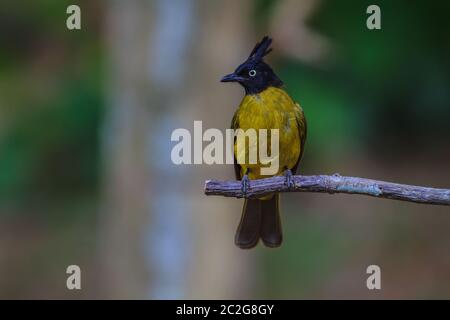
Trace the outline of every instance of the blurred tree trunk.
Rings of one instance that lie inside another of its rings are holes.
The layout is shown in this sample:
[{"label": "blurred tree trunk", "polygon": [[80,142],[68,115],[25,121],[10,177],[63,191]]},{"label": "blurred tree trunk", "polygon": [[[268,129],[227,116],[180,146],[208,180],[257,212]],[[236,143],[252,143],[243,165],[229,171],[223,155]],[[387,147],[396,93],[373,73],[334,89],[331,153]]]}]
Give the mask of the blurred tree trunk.
[{"label": "blurred tree trunk", "polygon": [[107,69],[107,108],[103,133],[104,203],[100,224],[102,229],[101,250],[103,285],[105,298],[140,298],[146,290],[146,278],[145,262],[142,256],[142,238],[143,226],[148,214],[147,196],[149,168],[145,162],[146,138],[149,122],[149,109],[146,102],[146,93],[144,84],[147,77],[145,68],[146,62],[146,48],[148,24],[148,8],[144,9],[144,1],[113,1],[104,8],[108,10],[105,31],[107,39],[108,60],[106,61]]},{"label": "blurred tree trunk", "polygon": [[232,170],[219,165],[207,168],[203,166],[177,167],[170,162],[171,130],[181,127],[191,129],[195,120],[203,120],[203,127],[227,128],[242,93],[235,87],[220,86],[218,81],[220,76],[234,68],[239,59],[245,57],[246,51],[237,52],[238,47],[248,49],[247,34],[249,27],[249,5],[236,0],[223,2],[177,0],[173,1],[156,0],[149,3],[141,1],[115,1],[107,6],[108,16],[105,33],[108,40],[108,108],[103,130],[104,204],[102,212],[101,254],[103,298],[229,298],[246,296],[251,277],[247,277],[251,253],[238,250],[233,244],[234,230],[240,215],[240,202],[206,198],[203,194],[203,180],[208,177],[232,177]]}]

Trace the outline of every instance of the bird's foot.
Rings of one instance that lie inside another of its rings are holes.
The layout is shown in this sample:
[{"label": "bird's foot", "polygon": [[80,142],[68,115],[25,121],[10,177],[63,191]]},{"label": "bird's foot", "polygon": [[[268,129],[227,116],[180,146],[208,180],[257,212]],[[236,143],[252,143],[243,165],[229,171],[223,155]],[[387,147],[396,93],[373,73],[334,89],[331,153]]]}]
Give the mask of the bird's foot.
[{"label": "bird's foot", "polygon": [[286,169],[284,173],[285,179],[285,184],[287,185],[288,189],[288,190],[292,190],[295,186],[295,184],[292,177],[292,173],[290,169]]},{"label": "bird's foot", "polygon": [[241,190],[243,194],[244,198],[245,197],[249,188],[249,179],[247,174],[246,174],[242,177],[241,184]]}]

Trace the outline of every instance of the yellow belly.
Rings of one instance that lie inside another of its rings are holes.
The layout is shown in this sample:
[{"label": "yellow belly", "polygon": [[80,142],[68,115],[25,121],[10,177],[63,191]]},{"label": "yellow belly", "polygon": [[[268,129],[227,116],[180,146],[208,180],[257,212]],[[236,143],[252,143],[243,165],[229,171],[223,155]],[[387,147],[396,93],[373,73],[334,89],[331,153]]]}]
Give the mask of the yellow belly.
[{"label": "yellow belly", "polygon": [[[244,130],[251,129],[259,130],[260,129],[279,129],[279,163],[277,172],[272,175],[281,175],[286,168],[292,169],[298,161],[301,154],[302,141],[304,134],[305,128],[299,127],[299,123],[304,123],[303,119],[298,119],[303,117],[303,113],[299,105],[294,102],[284,90],[278,88],[270,87],[257,95],[246,95],[237,110],[233,121],[236,127]],[[258,179],[268,177],[261,173],[261,168],[268,165],[261,164],[259,156],[257,162],[253,164],[248,163],[248,162],[241,164],[241,177],[247,172],[249,179]],[[245,152],[245,159],[248,159],[250,152],[259,145],[258,134],[255,143],[249,145],[248,142],[244,148],[235,143],[235,157],[243,156],[241,152]],[[270,146],[270,139],[267,145]]]}]

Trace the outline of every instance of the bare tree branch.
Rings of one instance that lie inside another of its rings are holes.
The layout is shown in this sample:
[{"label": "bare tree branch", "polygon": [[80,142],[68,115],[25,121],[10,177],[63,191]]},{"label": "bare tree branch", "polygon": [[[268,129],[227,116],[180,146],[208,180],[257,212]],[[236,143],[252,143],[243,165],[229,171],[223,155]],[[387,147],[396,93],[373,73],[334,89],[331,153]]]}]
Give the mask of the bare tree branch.
[{"label": "bare tree branch", "polygon": [[[245,198],[255,198],[275,192],[309,192],[359,194],[375,197],[399,200],[419,203],[439,205],[450,205],[450,189],[441,189],[401,184],[355,177],[347,177],[336,174],[331,176],[327,175],[301,176],[292,176],[294,186],[289,189],[284,176],[277,176],[263,179],[251,180]],[[205,184],[205,195],[217,195],[240,198],[244,197],[241,187],[241,181],[230,181],[208,180]]]}]

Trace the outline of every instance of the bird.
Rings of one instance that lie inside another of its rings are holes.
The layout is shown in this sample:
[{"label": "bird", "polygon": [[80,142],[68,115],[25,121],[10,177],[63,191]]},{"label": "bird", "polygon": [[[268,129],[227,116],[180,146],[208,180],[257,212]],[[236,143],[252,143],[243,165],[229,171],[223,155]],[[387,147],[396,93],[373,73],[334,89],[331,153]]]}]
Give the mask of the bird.
[{"label": "bird", "polygon": [[[244,130],[279,129],[279,163],[278,170],[274,175],[285,177],[285,184],[290,188],[294,187],[292,176],[296,172],[303,154],[306,140],[307,130],[306,120],[302,107],[292,99],[283,88],[283,83],[268,64],[264,61],[264,57],[272,51],[272,39],[265,35],[262,40],[256,44],[247,59],[236,68],[234,72],[223,77],[220,82],[237,82],[245,89],[245,94],[232,119],[231,128]],[[241,187],[245,200],[240,221],[235,236],[235,245],[242,249],[249,249],[255,247],[261,239],[265,246],[271,248],[279,247],[283,242],[278,192],[256,198],[247,198],[246,194],[250,187],[250,180],[269,177],[261,174],[261,169],[264,165],[259,160],[255,163],[238,163],[236,159],[238,155],[237,140],[235,135],[234,142],[234,169],[237,180],[241,180]],[[249,152],[247,147],[244,152],[247,157]]]}]

